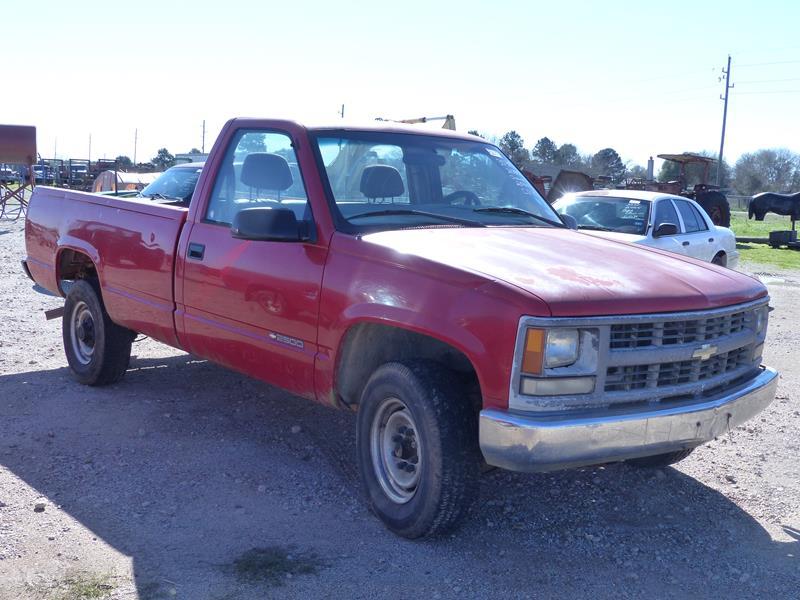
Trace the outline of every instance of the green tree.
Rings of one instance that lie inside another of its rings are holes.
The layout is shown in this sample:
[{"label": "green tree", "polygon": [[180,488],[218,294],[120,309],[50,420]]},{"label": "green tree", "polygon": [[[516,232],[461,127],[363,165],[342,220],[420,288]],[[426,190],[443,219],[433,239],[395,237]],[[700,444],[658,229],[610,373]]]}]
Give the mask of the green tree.
[{"label": "green tree", "polygon": [[194,147],[190,150],[189,150],[188,154],[202,154],[202,151],[199,149],[195,147]]},{"label": "green tree", "polygon": [[554,164],[557,162],[558,154],[558,149],[555,143],[547,137],[543,137],[538,140],[531,153],[531,158],[539,162],[549,164]]},{"label": "green tree", "polygon": [[478,137],[484,138],[486,136],[484,136],[477,130],[472,129],[474,130],[469,130],[467,133],[471,135],[474,135]]},{"label": "green tree", "polygon": [[166,148],[162,148],[158,150],[156,157],[151,159],[151,163],[159,170],[164,170],[174,165],[175,163],[175,158]]},{"label": "green tree", "polygon": [[121,169],[128,169],[133,166],[133,162],[129,157],[124,155],[116,156],[117,167]]},{"label": "green tree", "polygon": [[614,183],[620,183],[624,177],[626,169],[618,153],[612,148],[604,148],[593,155],[591,161],[591,168],[599,175],[609,176]]},{"label": "green tree", "polygon": [[567,143],[568,144],[563,144],[556,150],[556,164],[566,168],[577,169],[583,167],[583,161],[575,145]]},{"label": "green tree", "polygon": [[626,178],[633,179],[646,179],[647,175],[647,169],[641,165],[636,164],[627,167],[626,174]]},{"label": "green tree", "polygon": [[499,143],[500,148],[517,167],[522,168],[530,159],[529,151],[524,146],[524,140],[516,131],[512,130],[503,135]]},{"label": "green tree", "polygon": [[763,149],[755,152],[742,155],[737,162],[734,169],[733,187],[738,192],[747,195],[752,195],[765,191],[782,192],[795,191],[800,185],[800,156],[783,147],[777,149]]},{"label": "green tree", "polygon": [[266,143],[264,135],[252,134],[248,134],[243,136],[237,147],[237,152],[249,153],[264,152],[267,150]]}]

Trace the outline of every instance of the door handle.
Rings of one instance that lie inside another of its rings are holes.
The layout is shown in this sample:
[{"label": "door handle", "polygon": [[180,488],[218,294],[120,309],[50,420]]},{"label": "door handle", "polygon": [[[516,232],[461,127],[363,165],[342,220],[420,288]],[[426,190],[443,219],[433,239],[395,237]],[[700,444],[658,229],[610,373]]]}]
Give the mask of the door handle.
[{"label": "door handle", "polygon": [[714,238],[712,237],[713,238],[709,238],[708,241],[709,243],[713,243],[714,242]]},{"label": "door handle", "polygon": [[190,243],[188,247],[188,258],[199,260],[203,260],[205,247],[203,244],[194,243]]},{"label": "door handle", "polygon": [[690,244],[690,242],[689,241],[686,241],[682,242],[682,245],[685,246],[689,246]]}]

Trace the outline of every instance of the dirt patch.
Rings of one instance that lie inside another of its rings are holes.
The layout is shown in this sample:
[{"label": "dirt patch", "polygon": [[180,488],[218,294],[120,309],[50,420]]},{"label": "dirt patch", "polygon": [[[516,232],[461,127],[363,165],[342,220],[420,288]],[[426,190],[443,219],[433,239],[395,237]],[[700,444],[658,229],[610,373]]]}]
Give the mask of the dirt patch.
[{"label": "dirt patch", "polygon": [[[643,472],[620,464],[532,476],[495,470],[482,476],[477,505],[460,531],[441,539],[413,543],[393,536],[365,508],[354,472],[354,415],[316,405],[149,340],[136,343],[130,369],[121,383],[105,388],[87,388],[72,381],[61,347],[60,321],[45,321],[42,311],[59,306],[61,300],[36,293],[18,265],[24,253],[21,223],[0,223],[0,243],[0,297],[4,298],[0,339],[0,600],[40,599],[35,590],[55,591],[72,574],[114,574],[107,597],[116,600],[310,598],[439,597],[744,598],[796,598],[800,583],[800,423],[799,388],[800,306],[794,286],[769,284],[774,307],[764,359],[782,372],[777,400],[759,417],[699,450],[675,468]],[[293,573],[292,549],[325,562],[313,571]],[[236,572],[236,563],[266,576],[253,581]]]}]

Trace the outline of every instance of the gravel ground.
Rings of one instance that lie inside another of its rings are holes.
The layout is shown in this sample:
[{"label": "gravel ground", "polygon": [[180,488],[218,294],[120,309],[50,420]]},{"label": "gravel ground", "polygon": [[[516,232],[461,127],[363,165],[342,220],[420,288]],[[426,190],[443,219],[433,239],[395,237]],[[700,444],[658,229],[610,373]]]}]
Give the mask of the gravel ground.
[{"label": "gravel ground", "polygon": [[61,305],[59,299],[35,293],[17,265],[24,252],[22,224],[0,221],[0,292],[3,298],[0,337],[0,598],[185,598],[190,599],[431,597],[436,598],[537,597],[638,598],[645,596],[684,598],[797,598],[800,593],[800,520],[798,367],[800,273],[764,273],[775,305],[765,359],[783,372],[776,402],[758,418],[701,449],[675,468],[646,472],[618,464],[536,476],[493,471],[483,476],[477,507],[458,533],[438,541],[408,542],[392,535],[364,508],[353,461],[353,416],[321,407],[149,340],[136,343],[130,371],[119,385],[99,389],[83,387],[71,380],[61,346],[60,321],[46,321],[41,311]]}]

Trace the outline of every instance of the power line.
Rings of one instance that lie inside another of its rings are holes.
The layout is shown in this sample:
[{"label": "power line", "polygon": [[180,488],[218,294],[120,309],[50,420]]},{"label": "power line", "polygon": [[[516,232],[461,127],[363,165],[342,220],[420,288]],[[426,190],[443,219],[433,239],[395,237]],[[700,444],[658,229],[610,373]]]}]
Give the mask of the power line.
[{"label": "power line", "polygon": [[800,78],[785,78],[781,79],[775,79],[755,80],[751,80],[737,81],[737,83],[743,84],[750,84],[771,83],[793,81],[800,81]]},{"label": "power line", "polygon": [[785,94],[800,93],[800,89],[794,89],[792,90],[777,90],[757,91],[753,91],[737,92],[737,95],[748,95],[771,94]]},{"label": "power line", "polygon": [[790,60],[786,61],[778,61],[755,63],[748,63],[737,65],[737,68],[742,68],[764,66],[778,65],[789,64],[799,64],[800,60]]}]

